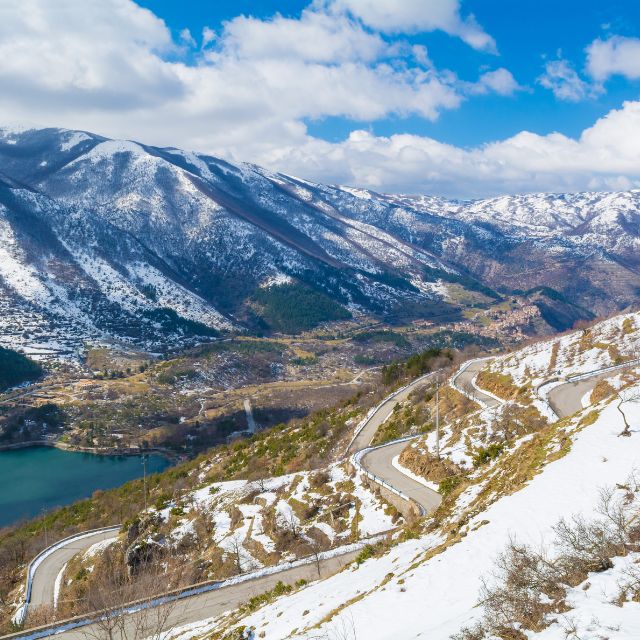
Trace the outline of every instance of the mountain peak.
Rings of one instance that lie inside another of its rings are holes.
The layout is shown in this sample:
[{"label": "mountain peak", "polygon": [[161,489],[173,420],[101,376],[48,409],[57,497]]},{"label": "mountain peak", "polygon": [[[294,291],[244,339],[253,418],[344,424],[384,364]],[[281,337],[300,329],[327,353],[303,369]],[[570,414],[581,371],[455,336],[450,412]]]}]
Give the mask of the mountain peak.
[{"label": "mountain peak", "polygon": [[[5,239],[5,266],[0,276],[0,300],[7,313],[3,326],[7,339],[26,346],[38,339],[37,326],[54,326],[53,341],[73,352],[88,340],[118,340],[151,348],[161,344],[184,343],[223,331],[265,328],[263,283],[270,282],[327,300],[347,314],[380,316],[408,320],[415,318],[459,319],[466,304],[484,304],[498,294],[544,286],[555,290],[571,304],[603,313],[631,303],[640,284],[636,271],[639,192],[517,195],[470,202],[451,201],[438,197],[382,194],[358,188],[323,185],[264,169],[174,148],[157,148],[132,141],[112,140],[80,130],[0,128],[0,169],[5,190],[0,187],[0,221]],[[613,285],[603,289],[602,278],[614,269]],[[580,268],[578,279],[567,277]]]}]

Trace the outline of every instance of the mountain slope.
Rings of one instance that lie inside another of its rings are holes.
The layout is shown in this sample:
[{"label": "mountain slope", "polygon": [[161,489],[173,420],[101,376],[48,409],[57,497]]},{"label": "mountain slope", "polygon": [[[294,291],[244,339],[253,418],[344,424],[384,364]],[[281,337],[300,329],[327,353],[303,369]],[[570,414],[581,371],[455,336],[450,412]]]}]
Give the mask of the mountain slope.
[{"label": "mountain slope", "polygon": [[555,328],[566,328],[577,318],[621,308],[635,302],[640,280],[636,267],[638,193],[566,195],[567,206],[559,207],[560,196],[521,196],[499,201],[463,203],[428,197],[389,196],[345,187],[319,185],[245,164],[236,165],[205,155],[114,140],[83,132],[54,129],[32,130],[0,129],[0,303],[3,332],[12,343],[38,350],[41,333],[48,337],[48,346],[74,352],[86,341],[114,339],[153,348],[233,330],[270,328],[264,310],[269,289],[284,286],[290,299],[298,291],[338,305],[345,310],[312,315],[316,322],[365,313],[393,319],[432,318],[455,320],[464,308],[455,293],[465,289],[486,300],[543,286],[560,292],[571,309],[561,309]]},{"label": "mountain slope", "polygon": [[[443,507],[414,530],[415,539],[401,540],[390,549],[370,550],[372,558],[257,609],[205,621],[198,628],[199,637],[220,637],[245,628],[253,629],[256,637],[281,638],[436,638],[462,640],[497,638],[615,638],[629,640],[638,636],[637,517],[640,507],[640,489],[637,481],[640,378],[637,366],[615,372],[608,380],[610,392],[602,395],[597,386],[577,413],[558,421],[531,390],[558,367],[566,374],[584,373],[615,361],[603,339],[618,345],[622,359],[636,353],[640,339],[638,313],[616,317],[596,325],[588,332],[578,332],[505,355],[486,365],[488,371],[510,376],[514,396],[500,405],[451,418],[450,389],[441,395],[446,417],[439,452],[458,474],[459,484],[441,482]],[[431,432],[406,448],[434,461],[435,433]],[[498,445],[492,454],[472,459],[465,453],[481,452],[481,443]],[[193,637],[191,627],[172,631],[181,640]],[[505,570],[511,571],[511,582],[505,582]],[[528,413],[515,414],[518,405]],[[379,613],[393,609],[393,617]],[[537,408],[549,415],[542,420]]]}]

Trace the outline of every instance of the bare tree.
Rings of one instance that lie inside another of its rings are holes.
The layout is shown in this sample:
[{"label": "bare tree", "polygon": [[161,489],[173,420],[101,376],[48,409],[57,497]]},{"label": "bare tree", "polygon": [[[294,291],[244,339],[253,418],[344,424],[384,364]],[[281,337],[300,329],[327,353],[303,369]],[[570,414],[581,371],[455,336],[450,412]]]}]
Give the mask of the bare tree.
[{"label": "bare tree", "polygon": [[106,565],[101,572],[100,579],[91,585],[86,595],[84,606],[94,621],[83,629],[85,637],[91,640],[163,640],[168,634],[170,617],[175,607],[176,602],[175,598],[158,596],[158,592],[166,591],[167,579],[159,563],[153,563],[133,578],[126,569],[126,565],[114,554],[108,554],[105,559]]},{"label": "bare tree", "polygon": [[235,563],[236,565],[237,573],[241,574],[243,570],[242,559],[242,542],[238,533],[234,533],[230,538],[230,542],[231,552],[233,554]]},{"label": "bare tree", "polygon": [[[483,583],[480,604],[485,612],[481,621],[453,636],[452,640],[483,640],[490,637],[511,638],[524,637],[522,631],[526,629],[536,631],[541,629],[550,615],[561,616],[566,606],[565,600],[568,587],[579,585],[592,572],[600,572],[613,567],[613,558],[625,555],[640,548],[640,526],[636,523],[640,515],[636,493],[638,487],[635,471],[626,484],[613,489],[602,490],[596,509],[599,517],[590,521],[578,515],[568,520],[561,519],[554,528],[555,535],[553,555],[548,556],[544,550],[538,551],[512,540],[505,551],[497,560],[492,582]],[[640,570],[631,563],[616,602],[640,598]],[[561,625],[567,638],[578,638],[578,627],[568,616],[563,616]]]},{"label": "bare tree", "polygon": [[630,402],[634,403],[640,401],[640,390],[636,387],[631,389],[620,389],[616,394],[618,401],[616,408],[621,415],[625,426],[624,430],[618,435],[627,437],[631,435],[631,426],[628,421],[627,417],[622,407],[623,403]]},{"label": "bare tree", "polygon": [[341,614],[337,621],[333,622],[327,630],[319,635],[310,636],[311,640],[357,640],[356,625],[350,612],[347,614]]},{"label": "bare tree", "polygon": [[601,490],[597,507],[598,514],[602,516],[605,522],[611,528],[611,535],[621,548],[626,549],[630,541],[630,530],[633,523],[638,518],[637,505],[633,493],[629,492],[622,498],[617,495],[615,489],[609,487]]},{"label": "bare tree", "polygon": [[329,631],[328,638],[331,640],[357,640],[356,625],[350,612],[348,615],[342,615]]},{"label": "bare tree", "polygon": [[297,516],[292,512],[294,511],[290,509],[285,511],[281,512],[280,516],[280,520],[284,529],[285,529],[291,534],[292,538],[297,539],[300,534],[300,529],[299,522]]},{"label": "bare tree", "polygon": [[307,545],[310,551],[310,555],[313,556],[318,576],[318,578],[321,578],[321,548],[317,540],[312,538],[308,541]]},{"label": "bare tree", "polygon": [[205,504],[194,503],[191,510],[194,515],[193,523],[198,549],[202,551],[210,545],[215,529],[215,522],[213,516],[213,510]]}]

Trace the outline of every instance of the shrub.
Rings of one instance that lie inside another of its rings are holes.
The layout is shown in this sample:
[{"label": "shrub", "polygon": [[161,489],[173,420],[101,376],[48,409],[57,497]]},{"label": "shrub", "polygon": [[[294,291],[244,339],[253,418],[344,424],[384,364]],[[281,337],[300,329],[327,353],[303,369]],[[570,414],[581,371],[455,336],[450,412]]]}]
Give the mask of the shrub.
[{"label": "shrub", "polygon": [[371,545],[367,544],[358,554],[355,559],[355,562],[359,565],[375,555],[375,548]]},{"label": "shrub", "polygon": [[[567,611],[565,599],[567,586],[576,586],[584,581],[591,572],[605,571],[613,566],[612,558],[637,549],[640,538],[640,528],[635,523],[637,504],[634,495],[629,492],[619,498],[613,490],[604,490],[601,494],[597,510],[599,518],[589,521],[577,516],[570,521],[560,520],[555,527],[555,552],[552,557],[512,540],[496,562],[493,583],[483,583],[480,598],[483,614],[482,620],[474,627],[463,629],[459,634],[452,636],[452,640],[479,640],[497,637],[510,640],[525,640],[525,630],[539,632],[554,619],[552,615]],[[637,576],[631,576],[630,582],[621,585],[621,597],[639,592]]]},{"label": "shrub", "polygon": [[462,476],[449,476],[440,481],[438,487],[438,491],[442,496],[446,496],[452,492],[455,488],[459,486],[462,481]]},{"label": "shrub", "polygon": [[475,467],[481,466],[492,460],[494,460],[501,454],[504,449],[504,443],[493,443],[485,447],[480,447],[477,451],[473,458],[473,463]]},{"label": "shrub", "polygon": [[252,597],[247,603],[246,608],[250,611],[254,611],[278,597],[289,593],[292,591],[293,587],[282,582],[283,581],[278,581],[274,587],[274,588],[269,591],[263,593]]}]

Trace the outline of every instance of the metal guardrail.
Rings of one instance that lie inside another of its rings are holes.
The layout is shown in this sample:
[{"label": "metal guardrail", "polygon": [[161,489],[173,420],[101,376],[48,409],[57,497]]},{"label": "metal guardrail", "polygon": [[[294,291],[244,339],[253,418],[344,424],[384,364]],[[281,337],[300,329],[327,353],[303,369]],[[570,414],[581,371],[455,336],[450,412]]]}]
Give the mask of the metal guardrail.
[{"label": "metal guardrail", "polygon": [[70,542],[91,536],[98,533],[120,530],[121,524],[86,531],[70,536],[58,541],[39,552],[30,562],[27,568],[27,572],[25,596],[25,600],[22,606],[15,614],[13,619],[15,623],[19,625],[23,623],[26,617],[32,594],[33,581],[37,568],[44,559],[61,547],[65,546]]},{"label": "metal guardrail", "polygon": [[547,379],[538,385],[535,389],[535,393],[539,400],[545,403],[549,410],[559,419],[561,418],[551,404],[548,398],[548,394],[542,393],[542,388],[553,383],[560,383],[555,387],[577,382],[600,375],[604,373],[640,364],[640,358],[636,358],[622,363],[601,368],[582,373],[570,375],[565,377],[557,376]]},{"label": "metal guardrail", "polygon": [[371,419],[384,405],[412,386],[417,384],[422,381],[437,373],[437,371],[433,371],[419,377],[390,394],[383,399],[375,406],[370,410],[355,430],[354,434],[345,451],[348,452],[355,441]]},{"label": "metal guardrail", "polygon": [[575,382],[609,371],[620,369],[638,364],[640,364],[640,357],[635,359],[618,364],[579,374],[570,375],[565,378],[568,383]]},{"label": "metal guardrail", "polygon": [[[486,361],[494,359],[496,356],[488,356],[486,357],[477,358],[466,361],[453,376],[450,381],[450,386],[466,397],[480,405],[484,410],[490,406],[474,394],[471,394],[462,387],[456,384],[459,377],[461,375],[474,363]],[[503,400],[496,397],[489,393],[482,391],[482,392],[491,397],[493,397],[500,402],[504,402]]]},{"label": "metal guardrail", "polygon": [[542,393],[542,388],[548,385],[558,382],[562,382],[562,378],[558,377],[554,377],[546,380],[535,387],[534,392],[538,399],[543,403],[544,403],[551,413],[556,416],[557,420],[561,418],[559,414],[555,410],[550,403],[548,399],[548,396]]},{"label": "metal guardrail", "polygon": [[352,463],[357,470],[362,474],[406,501],[417,506],[421,516],[427,515],[427,510],[418,502],[400,490],[394,487],[382,478],[369,471],[362,465],[361,460],[363,457],[372,451],[400,443],[409,441],[418,438],[420,434],[404,437],[379,445],[365,448],[355,453],[351,458]]}]

